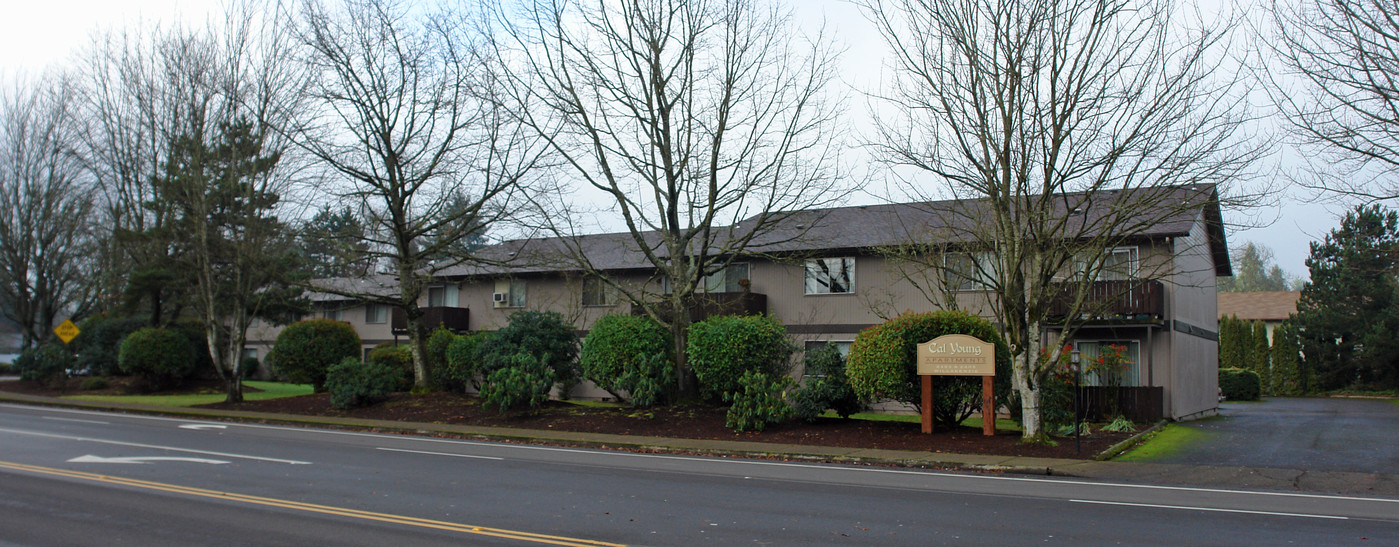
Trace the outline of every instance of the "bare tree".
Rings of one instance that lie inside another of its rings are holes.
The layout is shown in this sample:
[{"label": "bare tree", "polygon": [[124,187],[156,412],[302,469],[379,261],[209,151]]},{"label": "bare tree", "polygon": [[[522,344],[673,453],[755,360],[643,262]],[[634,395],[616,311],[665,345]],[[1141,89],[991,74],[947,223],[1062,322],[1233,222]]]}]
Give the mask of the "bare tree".
[{"label": "bare tree", "polygon": [[[925,267],[939,273],[941,286],[986,289],[981,311],[994,317],[1011,348],[1014,388],[1021,401],[1026,441],[1046,440],[1040,419],[1041,383],[1056,362],[1057,352],[1046,351],[1046,329],[1058,329],[1061,339],[1072,337],[1082,311],[1092,306],[1091,284],[1112,267],[1111,248],[1221,198],[1231,202],[1245,197],[1236,189],[1261,150],[1241,129],[1246,120],[1240,78],[1216,75],[1233,27],[1227,21],[1215,27],[1185,28],[1175,3],[1167,0],[866,0],[863,6],[892,51],[894,76],[873,144],[883,161],[915,174],[907,182],[915,195],[954,199],[928,211],[939,218],[937,233],[912,229]],[[1213,285],[1213,270],[1193,276]]]},{"label": "bare tree", "polygon": [[[840,197],[835,140],[838,104],[826,94],[834,73],[834,53],[824,35],[807,40],[796,37],[789,15],[772,2],[729,0],[524,1],[501,15],[511,39],[502,64],[516,69],[510,81],[519,110],[565,165],[559,178],[581,181],[581,192],[601,193],[604,214],[619,216],[630,236],[624,246],[642,253],[659,278],[644,284],[620,282],[591,260],[581,233],[589,228],[573,221],[583,212],[567,203],[547,203],[549,230],[560,239],[572,266],[600,279],[673,331],[682,395],[696,392],[684,358],[689,307],[706,278],[760,243],[777,243],[774,230],[793,211],[830,204]],[[553,197],[575,200],[565,192]]]},{"label": "bare tree", "polygon": [[405,312],[415,368],[415,389],[428,388],[421,298],[436,273],[448,267],[480,260],[456,242],[480,237],[483,231],[516,213],[515,204],[527,174],[539,158],[540,150],[502,107],[488,61],[479,54],[488,36],[468,19],[471,6],[443,5],[431,13],[393,0],[352,0],[333,8],[316,1],[305,2],[303,40],[310,50],[308,62],[320,79],[311,91],[318,117],[298,134],[298,143],[318,159],[346,186],[329,191],[357,207],[367,219],[368,256],[387,263],[399,280],[397,295],[352,293],[345,296],[395,307]]},{"label": "bare tree", "polygon": [[1324,193],[1369,201],[1399,198],[1399,103],[1399,4],[1391,0],[1309,0],[1284,2],[1276,0],[1270,5],[1275,34],[1265,41],[1284,69],[1273,73],[1264,72],[1272,98],[1303,148],[1316,154],[1307,156],[1312,177],[1302,183]]},{"label": "bare tree", "polygon": [[78,126],[73,83],[64,76],[52,75],[30,81],[17,80],[0,92],[0,210],[5,211],[0,216],[0,311],[20,326],[23,348],[47,341],[60,315],[79,313],[90,302],[85,279],[91,272],[90,252],[94,242],[90,214],[93,207],[90,184],[75,153]]}]

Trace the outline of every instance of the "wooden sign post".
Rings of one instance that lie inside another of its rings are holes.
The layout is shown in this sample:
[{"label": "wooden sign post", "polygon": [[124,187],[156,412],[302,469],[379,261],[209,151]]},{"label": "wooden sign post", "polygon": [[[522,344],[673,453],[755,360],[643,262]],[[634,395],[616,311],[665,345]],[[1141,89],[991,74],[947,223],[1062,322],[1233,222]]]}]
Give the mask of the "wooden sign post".
[{"label": "wooden sign post", "polygon": [[967,335],[945,335],[917,346],[917,370],[921,378],[922,433],[933,433],[932,408],[932,376],[982,376],[982,404],[983,434],[989,436],[995,435],[995,414],[993,395],[995,367],[995,345]]}]

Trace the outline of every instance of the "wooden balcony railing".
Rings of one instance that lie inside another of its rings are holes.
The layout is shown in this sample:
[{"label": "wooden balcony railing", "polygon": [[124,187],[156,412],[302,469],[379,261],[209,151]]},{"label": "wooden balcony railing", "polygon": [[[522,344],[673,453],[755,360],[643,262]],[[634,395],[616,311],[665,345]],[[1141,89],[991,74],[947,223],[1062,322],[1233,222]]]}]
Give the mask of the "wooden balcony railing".
[{"label": "wooden balcony railing", "polygon": [[[705,293],[695,294],[687,306],[691,322],[697,322],[715,315],[753,315],[767,313],[767,298],[765,294],[746,292],[725,292],[723,293]],[[633,306],[633,315],[643,315],[644,311],[638,306]],[[661,313],[662,317],[667,317],[667,311],[662,308]]]},{"label": "wooden balcony railing", "polygon": [[1077,310],[1071,310],[1074,299],[1073,291],[1079,284],[1064,284],[1062,293],[1052,306],[1050,316],[1065,317],[1075,313],[1084,319],[1095,320],[1158,320],[1164,318],[1164,293],[1163,284],[1156,280],[1134,279],[1133,280],[1099,281],[1091,283],[1088,287],[1088,294],[1083,305]]},{"label": "wooden balcony railing", "polygon": [[[421,309],[424,313],[422,324],[429,332],[441,325],[457,333],[469,331],[469,308],[441,307],[426,307]],[[391,328],[392,332],[400,335],[408,333],[406,314],[399,308],[392,308]]]}]

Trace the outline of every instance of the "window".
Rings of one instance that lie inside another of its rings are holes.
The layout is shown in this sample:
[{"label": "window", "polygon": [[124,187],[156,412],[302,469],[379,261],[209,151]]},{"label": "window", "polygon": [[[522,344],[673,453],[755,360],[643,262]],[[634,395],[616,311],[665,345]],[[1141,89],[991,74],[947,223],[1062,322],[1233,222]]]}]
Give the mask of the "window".
[{"label": "window", "polygon": [[337,307],[328,307],[323,309],[321,314],[324,319],[336,320],[337,321],[342,320],[342,312],[343,310]]},{"label": "window", "polygon": [[381,324],[386,322],[387,314],[387,306],[380,304],[370,303],[365,305],[365,324]]},{"label": "window", "polygon": [[[806,341],[804,344],[804,350],[807,355],[814,351],[829,346],[835,346],[843,357],[848,357],[852,343],[851,341],[843,341],[834,340],[830,341]],[[814,375],[804,370],[803,377],[808,378],[820,375]]]},{"label": "window", "polygon": [[[1098,270],[1095,280],[1106,281],[1115,281],[1136,279],[1138,275],[1139,264],[1137,247],[1118,247],[1105,250],[1102,256],[1102,265]],[[1076,273],[1081,277],[1088,269],[1088,260],[1081,258],[1075,261]]]},{"label": "window", "polygon": [[1135,340],[1110,340],[1088,341],[1075,340],[1074,347],[1080,351],[1084,374],[1083,379],[1084,385],[1095,386],[1108,385],[1110,379],[1099,375],[1092,372],[1092,365],[1100,356],[1103,348],[1110,346],[1120,346],[1124,347],[1125,370],[1119,371],[1118,386],[1140,386],[1140,343]]},{"label": "window", "polygon": [[240,361],[244,361],[252,358],[255,362],[258,358],[258,349],[256,348],[244,347],[240,357]]},{"label": "window", "polygon": [[978,252],[974,253],[957,253],[945,255],[944,260],[945,282],[955,290],[964,291],[986,290],[994,288],[995,280],[995,255],[990,252]]},{"label": "window", "polygon": [[853,292],[853,284],[855,260],[852,256],[840,258],[826,258],[807,260],[805,264],[805,294],[845,294]]},{"label": "window", "polygon": [[428,287],[428,307],[446,307],[446,295],[447,291],[445,286]]},{"label": "window", "polygon": [[725,293],[742,292],[743,288],[739,281],[749,279],[749,263],[732,263],[723,268],[705,277],[703,288],[704,292],[711,293]]},{"label": "window", "polygon": [[500,308],[521,308],[526,306],[526,283],[522,280],[503,280],[496,280],[494,293],[506,293],[505,301],[495,301],[495,307]]},{"label": "window", "polygon": [[582,306],[612,306],[615,302],[613,291],[602,280],[593,278],[585,278],[582,284]]}]

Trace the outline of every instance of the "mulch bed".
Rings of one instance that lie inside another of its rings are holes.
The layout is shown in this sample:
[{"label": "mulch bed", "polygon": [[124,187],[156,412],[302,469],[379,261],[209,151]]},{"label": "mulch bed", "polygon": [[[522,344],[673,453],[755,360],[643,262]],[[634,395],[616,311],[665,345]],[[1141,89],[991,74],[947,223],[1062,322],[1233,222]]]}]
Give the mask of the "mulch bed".
[{"label": "mulch bed", "polygon": [[[1073,438],[1058,438],[1055,446],[1021,445],[1018,432],[1002,432],[990,437],[982,435],[980,428],[939,429],[932,435],[923,435],[917,423],[822,418],[814,423],[795,421],[774,426],[762,432],[736,433],[724,426],[726,408],[701,405],[685,405],[645,409],[585,407],[553,400],[537,411],[514,411],[503,413],[482,406],[475,397],[445,393],[414,395],[398,392],[382,403],[366,408],[342,410],[331,407],[327,393],[233,404],[219,403],[200,406],[204,408],[387,420],[682,438],[751,441],[804,445],[886,449],[969,454],[1088,459],[1132,434],[1126,433],[1097,432],[1082,439],[1082,452],[1076,452]],[[25,382],[0,382],[1,390],[45,395],[78,394],[76,388],[60,392]]]}]

